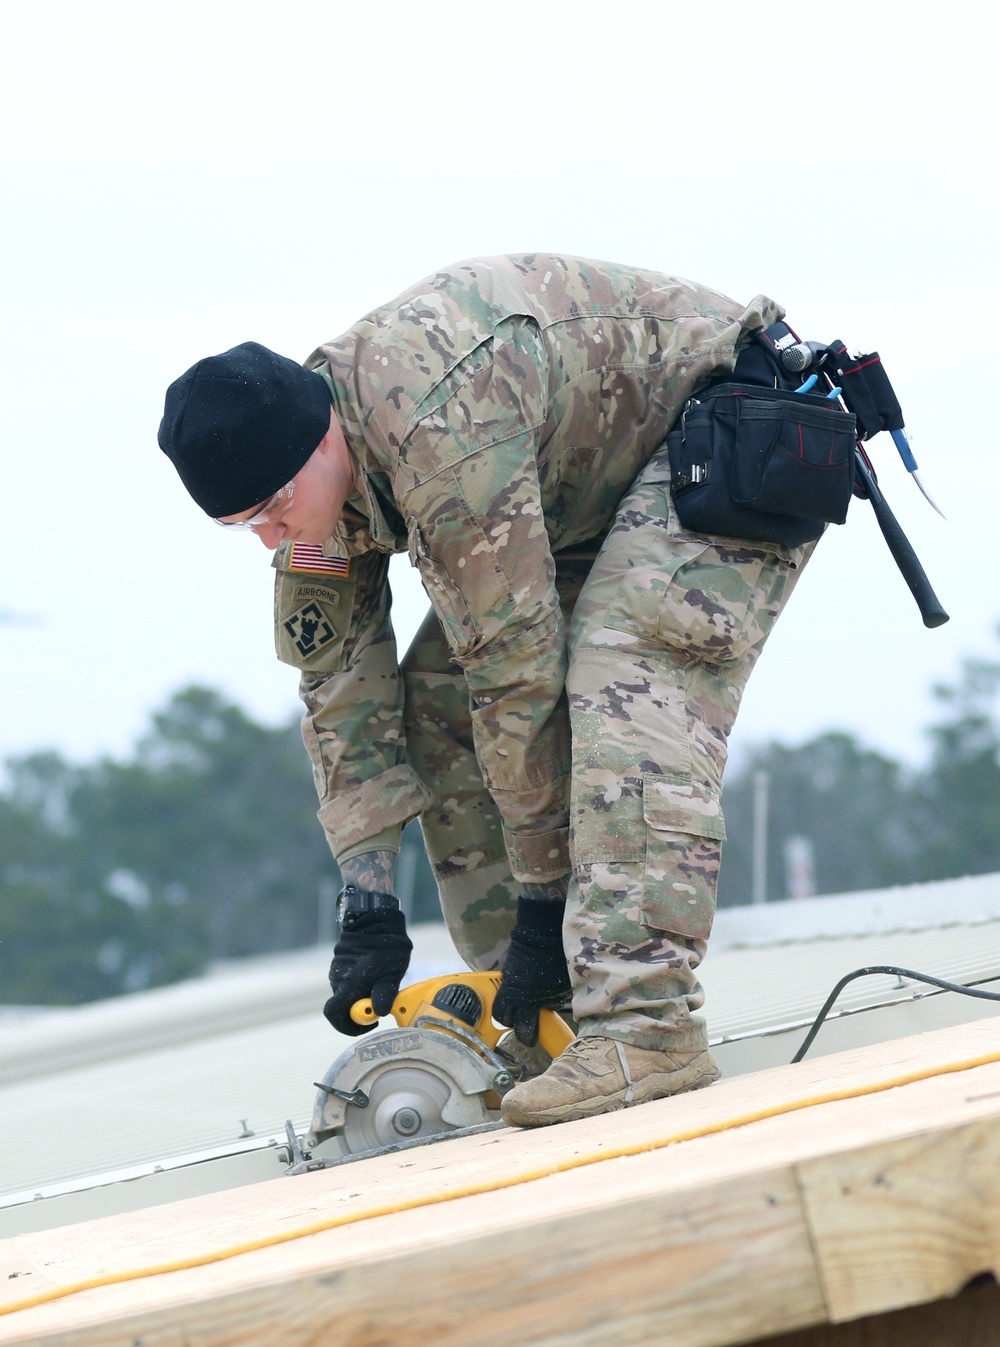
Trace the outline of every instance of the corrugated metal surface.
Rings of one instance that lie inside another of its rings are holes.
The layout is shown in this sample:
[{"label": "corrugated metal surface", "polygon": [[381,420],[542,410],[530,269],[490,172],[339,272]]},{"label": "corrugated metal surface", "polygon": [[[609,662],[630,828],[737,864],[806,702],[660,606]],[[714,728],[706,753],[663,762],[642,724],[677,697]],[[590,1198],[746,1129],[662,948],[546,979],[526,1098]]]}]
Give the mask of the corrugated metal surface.
[{"label": "corrugated metal surface", "polygon": [[[713,1039],[752,1033],[777,1025],[811,1022],[837,981],[855,969],[873,964],[900,966],[956,983],[969,984],[1000,977],[1000,924],[1000,920],[972,925],[957,925],[929,931],[892,933],[723,950],[709,953],[701,974],[707,997],[705,1012]],[[841,1011],[867,1005],[908,1000],[925,995],[933,989],[913,981],[900,986],[897,977],[876,974],[850,983],[839,996],[835,1009]],[[982,1015],[990,1013],[989,1004],[980,1002]],[[983,989],[1000,991],[1000,982]]]},{"label": "corrugated metal surface", "polygon": [[767,945],[892,932],[928,930],[953,924],[973,925],[1000,918],[1000,873],[965,877],[947,881],[752,906],[722,909],[718,914],[712,939],[714,951],[734,946]]}]

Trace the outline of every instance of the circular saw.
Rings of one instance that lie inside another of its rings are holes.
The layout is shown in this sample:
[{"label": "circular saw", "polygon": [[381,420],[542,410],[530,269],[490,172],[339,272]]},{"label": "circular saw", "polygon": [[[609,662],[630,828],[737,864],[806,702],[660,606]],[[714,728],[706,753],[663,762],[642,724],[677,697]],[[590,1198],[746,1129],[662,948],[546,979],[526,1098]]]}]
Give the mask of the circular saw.
[{"label": "circular saw", "polygon": [[[539,1021],[539,1050],[524,1048],[507,1029],[494,1024],[491,1012],[502,974],[474,972],[426,980],[401,990],[390,1009],[397,1026],[364,1036],[335,1060],[320,1083],[306,1146],[310,1149],[336,1136],[348,1153],[357,1154],[498,1121],[501,1097],[519,1081],[543,1068],[572,1041],[572,1030],[555,1011],[542,1009]],[[352,1007],[351,1018],[360,1025],[378,1023],[370,1000],[361,1000]]]}]

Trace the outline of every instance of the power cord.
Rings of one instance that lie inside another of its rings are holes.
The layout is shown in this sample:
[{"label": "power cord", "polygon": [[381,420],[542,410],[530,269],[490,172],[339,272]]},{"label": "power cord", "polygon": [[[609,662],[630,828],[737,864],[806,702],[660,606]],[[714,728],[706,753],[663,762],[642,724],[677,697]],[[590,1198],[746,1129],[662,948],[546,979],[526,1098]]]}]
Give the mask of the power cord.
[{"label": "power cord", "polygon": [[909,969],[886,965],[874,965],[857,969],[841,978],[830,993],[801,1046],[791,1060],[792,1065],[802,1060],[815,1038],[840,993],[848,983],[862,976],[878,974],[891,974],[932,985],[946,991],[951,991],[975,998],[1000,1001],[1000,993],[980,990],[976,988],[954,983]]}]

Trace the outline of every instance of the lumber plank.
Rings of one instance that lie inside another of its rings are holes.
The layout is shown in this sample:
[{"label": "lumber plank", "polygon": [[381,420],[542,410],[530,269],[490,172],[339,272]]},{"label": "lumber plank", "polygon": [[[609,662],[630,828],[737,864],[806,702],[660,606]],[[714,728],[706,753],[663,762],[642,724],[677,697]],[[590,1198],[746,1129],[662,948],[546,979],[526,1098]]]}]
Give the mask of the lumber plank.
[{"label": "lumber plank", "polygon": [[993,1119],[884,1143],[802,1164],[798,1171],[814,1241],[817,1245],[831,1318],[834,1322],[954,1295],[975,1276],[1000,1269],[1000,1129]]},{"label": "lumber plank", "polygon": [[[0,1242],[0,1305],[46,1287],[217,1251],[252,1236],[279,1236],[313,1222],[452,1195],[454,1200],[386,1214],[186,1271],[96,1289],[0,1318],[0,1344],[216,1344],[313,1343],[463,1345],[472,1331],[481,1344],[590,1344],[670,1341],[673,1347],[716,1347],[935,1298],[996,1267],[1000,1211],[993,1183],[979,1180],[1000,1147],[1000,1063],[990,1063],[855,1098],[813,1102],[832,1092],[880,1085],[915,1071],[945,1069],[1000,1050],[996,1021],[985,1021],[721,1082],[710,1089],[607,1117],[526,1132],[492,1132],[326,1171]],[[951,1200],[947,1228],[972,1227],[962,1240],[942,1235],[941,1209]],[[513,1180],[517,1185],[458,1197],[467,1187]],[[769,1107],[792,1107],[783,1116],[746,1120]],[[613,1159],[623,1146],[660,1147]],[[595,1163],[545,1174],[584,1159]],[[677,1141],[699,1128],[711,1134]]]}]

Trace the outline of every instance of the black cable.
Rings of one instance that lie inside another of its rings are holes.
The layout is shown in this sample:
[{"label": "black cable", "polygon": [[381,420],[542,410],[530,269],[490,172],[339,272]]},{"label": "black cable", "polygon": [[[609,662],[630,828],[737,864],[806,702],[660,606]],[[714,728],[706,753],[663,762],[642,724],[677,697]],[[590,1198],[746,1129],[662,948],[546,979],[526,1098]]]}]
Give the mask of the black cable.
[{"label": "black cable", "polygon": [[799,1062],[805,1055],[841,991],[851,981],[859,977],[875,974],[892,974],[912,980],[926,983],[942,989],[981,999],[1000,1001],[1000,993],[983,991],[972,987],[954,983],[915,971],[894,966],[876,965],[857,969],[841,978],[829,995],[798,1051],[791,1060],[792,1064]]}]

